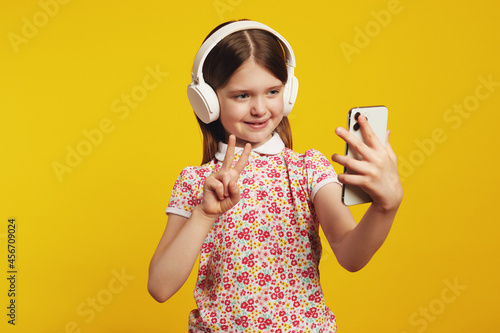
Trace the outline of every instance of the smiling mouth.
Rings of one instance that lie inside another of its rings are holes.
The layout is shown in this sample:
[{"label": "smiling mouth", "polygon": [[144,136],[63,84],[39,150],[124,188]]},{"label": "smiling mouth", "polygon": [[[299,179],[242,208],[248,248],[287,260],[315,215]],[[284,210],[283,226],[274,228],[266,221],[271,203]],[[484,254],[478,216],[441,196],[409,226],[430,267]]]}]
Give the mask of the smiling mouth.
[{"label": "smiling mouth", "polygon": [[252,128],[256,128],[256,129],[265,127],[267,125],[268,121],[269,120],[266,120],[262,122],[245,122],[245,124],[246,124]]}]

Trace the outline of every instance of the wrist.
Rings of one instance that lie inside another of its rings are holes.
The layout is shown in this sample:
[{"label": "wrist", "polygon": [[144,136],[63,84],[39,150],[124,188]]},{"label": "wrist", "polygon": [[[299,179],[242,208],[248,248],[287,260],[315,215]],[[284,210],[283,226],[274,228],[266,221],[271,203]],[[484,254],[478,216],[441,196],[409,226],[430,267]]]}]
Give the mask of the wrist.
[{"label": "wrist", "polygon": [[399,204],[380,204],[382,203],[373,202],[370,206],[374,208],[373,209],[382,214],[387,215],[392,214],[390,215],[395,215],[395,214],[399,208]]},{"label": "wrist", "polygon": [[372,204],[372,207],[381,213],[386,214],[394,214],[397,212],[402,201],[402,192],[401,194],[395,195],[390,199],[392,200],[384,201],[385,202],[374,200]]},{"label": "wrist", "polygon": [[191,217],[198,221],[201,223],[206,224],[212,226],[220,215],[211,214],[207,214],[199,204],[198,206],[194,207]]}]

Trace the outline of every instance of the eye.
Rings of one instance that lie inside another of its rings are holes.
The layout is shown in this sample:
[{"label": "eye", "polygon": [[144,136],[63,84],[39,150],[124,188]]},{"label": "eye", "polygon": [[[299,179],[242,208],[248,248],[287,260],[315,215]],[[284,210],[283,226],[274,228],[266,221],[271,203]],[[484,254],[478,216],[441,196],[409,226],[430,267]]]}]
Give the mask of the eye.
[{"label": "eye", "polygon": [[239,94],[233,97],[236,99],[239,100],[243,100],[249,97],[250,96],[246,93],[243,93]]},{"label": "eye", "polygon": [[267,93],[270,95],[276,95],[280,93],[280,90],[278,89],[274,89],[272,90],[271,90]]}]

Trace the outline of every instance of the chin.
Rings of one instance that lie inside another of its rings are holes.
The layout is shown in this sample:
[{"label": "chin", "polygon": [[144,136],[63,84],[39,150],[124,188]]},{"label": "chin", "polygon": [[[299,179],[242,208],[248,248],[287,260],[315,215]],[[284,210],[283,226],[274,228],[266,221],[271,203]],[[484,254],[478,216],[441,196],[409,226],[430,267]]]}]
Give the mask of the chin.
[{"label": "chin", "polygon": [[251,143],[254,148],[265,143],[266,142],[271,139],[272,135],[273,134],[271,134],[260,137],[252,137],[247,140],[247,142]]}]

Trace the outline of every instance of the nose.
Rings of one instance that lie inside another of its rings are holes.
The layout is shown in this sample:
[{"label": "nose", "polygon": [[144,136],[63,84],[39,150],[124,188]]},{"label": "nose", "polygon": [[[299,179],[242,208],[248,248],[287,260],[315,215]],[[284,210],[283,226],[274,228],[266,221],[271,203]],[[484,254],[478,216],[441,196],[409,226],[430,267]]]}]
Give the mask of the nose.
[{"label": "nose", "polygon": [[251,115],[256,116],[261,116],[265,114],[266,112],[266,108],[265,101],[263,97],[258,96],[253,99],[251,107]]}]

